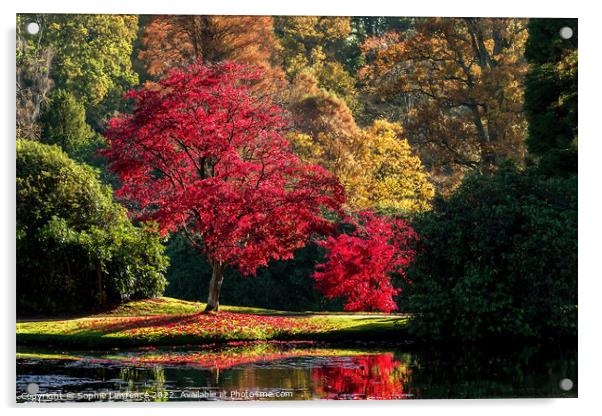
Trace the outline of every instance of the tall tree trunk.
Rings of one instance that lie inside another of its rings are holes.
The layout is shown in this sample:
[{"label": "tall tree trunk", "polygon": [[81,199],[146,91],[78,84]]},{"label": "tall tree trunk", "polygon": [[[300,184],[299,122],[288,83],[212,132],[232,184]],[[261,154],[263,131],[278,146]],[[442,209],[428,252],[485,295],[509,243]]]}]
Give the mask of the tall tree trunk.
[{"label": "tall tree trunk", "polygon": [[224,278],[224,273],[223,275],[224,267],[222,263],[216,262],[212,262],[212,277],[209,286],[209,290],[207,304],[204,312],[207,313],[214,311],[217,312],[219,308],[219,297],[222,283]]},{"label": "tall tree trunk", "polygon": [[102,271],[100,265],[96,265],[96,295],[99,306],[104,306],[106,303],[106,294],[104,290],[104,281]]}]

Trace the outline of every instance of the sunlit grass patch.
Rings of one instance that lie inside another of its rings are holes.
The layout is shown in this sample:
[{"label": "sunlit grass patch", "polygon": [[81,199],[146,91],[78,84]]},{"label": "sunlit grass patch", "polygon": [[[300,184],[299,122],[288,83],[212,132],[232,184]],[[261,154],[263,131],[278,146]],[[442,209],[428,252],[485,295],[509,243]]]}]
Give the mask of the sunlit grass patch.
[{"label": "sunlit grass patch", "polygon": [[406,318],[399,316],[355,314],[318,314],[308,313],[288,314],[284,312],[253,308],[225,307],[217,314],[201,314],[204,304],[168,298],[160,298],[129,303],[107,313],[84,318],[54,321],[21,322],[17,324],[17,340],[19,344],[82,346],[92,347],[138,345],[176,345],[239,341],[268,340],[363,340],[396,339],[402,337]]},{"label": "sunlit grass patch", "polygon": [[[124,304],[114,309],[98,315],[109,316],[141,316],[146,315],[185,314],[201,312],[205,309],[206,304],[202,302],[189,301],[166,297],[148,299],[137,301],[132,301]],[[234,312],[263,315],[273,315],[296,314],[290,312],[261,308],[223,305],[220,310],[226,312]]]}]

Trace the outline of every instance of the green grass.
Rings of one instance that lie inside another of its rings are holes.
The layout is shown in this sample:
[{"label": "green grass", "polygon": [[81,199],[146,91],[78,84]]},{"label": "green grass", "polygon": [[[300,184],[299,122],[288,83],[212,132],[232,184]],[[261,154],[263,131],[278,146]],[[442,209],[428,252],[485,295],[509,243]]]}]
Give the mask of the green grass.
[{"label": "green grass", "polygon": [[[161,297],[159,298],[149,299],[129,302],[109,311],[94,316],[136,316],[184,314],[203,312],[207,303],[190,301],[167,297]],[[275,316],[327,316],[332,317],[353,315],[353,313],[345,312],[285,311],[271,309],[252,307],[238,306],[220,305],[220,311],[247,314]],[[355,315],[378,316],[399,316],[395,314],[391,315],[375,312],[362,312]]]},{"label": "green grass", "polygon": [[216,315],[197,315],[205,308],[203,303],[191,302],[170,298],[159,298],[128,303],[108,312],[83,318],[60,320],[43,320],[17,323],[17,344],[22,345],[77,347],[90,348],[153,345],[181,345],[236,341],[267,340],[367,341],[397,341],[405,339],[405,326],[407,318],[399,315],[301,312],[297,313],[256,308],[220,306],[220,313]]},{"label": "green grass", "polygon": [[[205,309],[206,303],[182,300],[168,297],[160,297],[162,298],[149,299],[129,302],[110,311],[97,315],[98,316],[137,316],[186,314],[202,312]],[[294,312],[287,312],[268,309],[248,307],[220,305],[220,310],[226,312],[231,312],[262,315],[275,315],[298,314]]]}]

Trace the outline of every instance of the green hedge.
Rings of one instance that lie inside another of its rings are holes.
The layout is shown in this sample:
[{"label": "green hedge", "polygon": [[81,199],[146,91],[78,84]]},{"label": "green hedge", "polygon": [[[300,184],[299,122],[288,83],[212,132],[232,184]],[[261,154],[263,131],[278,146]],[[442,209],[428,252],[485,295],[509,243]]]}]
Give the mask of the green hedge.
[{"label": "green hedge", "polygon": [[135,226],[128,220],[125,209],[113,201],[110,187],[101,183],[96,170],[72,160],[58,147],[27,140],[18,140],[17,145],[17,302],[19,313],[40,313],[73,312],[101,308],[127,300],[161,295],[166,284],[163,274],[168,265],[163,246],[155,232]]}]

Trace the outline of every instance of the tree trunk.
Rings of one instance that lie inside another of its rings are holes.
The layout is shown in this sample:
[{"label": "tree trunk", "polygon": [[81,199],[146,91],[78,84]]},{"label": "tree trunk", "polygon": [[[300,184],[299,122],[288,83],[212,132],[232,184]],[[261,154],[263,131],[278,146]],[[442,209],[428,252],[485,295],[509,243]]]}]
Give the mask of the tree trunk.
[{"label": "tree trunk", "polygon": [[223,272],[224,270],[223,264],[216,262],[212,262],[212,277],[209,286],[209,290],[207,304],[204,313],[208,313],[213,311],[217,312],[219,308],[219,298],[221,286],[224,278]]},{"label": "tree trunk", "polygon": [[106,303],[106,294],[104,290],[104,281],[102,271],[100,266],[96,264],[96,295],[99,306],[104,306]]}]

